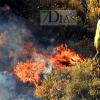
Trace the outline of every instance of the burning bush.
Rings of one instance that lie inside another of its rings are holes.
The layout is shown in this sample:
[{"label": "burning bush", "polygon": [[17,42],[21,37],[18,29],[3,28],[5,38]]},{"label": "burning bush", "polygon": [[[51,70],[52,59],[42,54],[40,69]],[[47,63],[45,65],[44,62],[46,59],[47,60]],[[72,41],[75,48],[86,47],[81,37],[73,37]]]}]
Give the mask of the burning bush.
[{"label": "burning bush", "polygon": [[55,64],[55,68],[57,68],[64,65],[66,66],[70,65],[72,65],[70,66],[75,65],[75,63],[80,62],[85,59],[84,58],[84,57],[81,56],[83,55],[75,54],[77,53],[73,50],[69,49],[67,45],[65,44],[61,44],[63,45],[60,45],[56,47],[57,53],[56,55],[52,55],[50,56],[50,60]]},{"label": "burning bush", "polygon": [[40,83],[40,79],[41,77],[39,75],[42,70],[44,70],[45,64],[45,62],[41,61],[40,63],[32,62],[31,60],[27,60],[24,64],[24,62],[19,62],[17,66],[16,65],[15,74],[17,74],[18,77],[25,83],[26,82],[30,82],[35,84],[35,86],[39,85]]},{"label": "burning bush", "polygon": [[[35,47],[32,48],[33,47],[29,46],[31,47],[32,50],[31,51],[32,54],[31,55],[31,59],[26,61],[27,62],[19,62],[16,66],[14,70],[16,75],[20,78],[21,81],[25,82],[29,82],[33,83],[36,87],[37,88],[39,84],[40,86],[41,81],[40,83],[42,77],[45,78],[46,78],[46,76],[52,72],[54,68],[55,69],[60,68],[62,66],[66,67],[67,66],[71,66],[75,65],[76,62],[80,62],[84,59],[83,57],[78,55],[74,50],[70,50],[67,46],[66,44],[62,44],[62,45],[56,47],[56,52],[58,53],[54,54],[52,52],[48,54],[44,53],[46,54],[44,56],[42,52],[38,52],[40,51]],[[25,50],[29,49],[30,48],[26,48],[28,43],[27,42],[26,45],[24,49]],[[27,52],[27,56],[28,55],[31,53],[29,52]],[[30,41],[29,43],[30,44]]]}]

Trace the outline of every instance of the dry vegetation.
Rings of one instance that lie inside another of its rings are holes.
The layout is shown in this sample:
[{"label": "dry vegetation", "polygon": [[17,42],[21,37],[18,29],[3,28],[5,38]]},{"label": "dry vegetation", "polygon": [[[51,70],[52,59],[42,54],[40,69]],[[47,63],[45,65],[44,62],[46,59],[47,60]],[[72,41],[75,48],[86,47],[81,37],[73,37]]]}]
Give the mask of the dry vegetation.
[{"label": "dry vegetation", "polygon": [[[39,1],[33,0],[7,0],[8,4],[11,5],[12,11],[19,15],[28,19],[32,18],[39,22],[39,11],[43,9],[65,9],[63,10],[70,9],[76,9],[78,12],[78,25],[76,26],[56,26],[51,28],[52,33],[48,33],[44,36],[50,35],[50,36],[55,38],[56,42],[54,43],[57,44],[66,40],[66,38],[73,39],[79,39],[79,41],[77,44],[78,46],[83,47],[84,47],[85,50],[81,52],[87,57],[93,56],[95,51],[95,49],[93,45],[93,40],[95,32],[97,20],[97,7],[99,3],[99,0],[57,0],[60,2],[54,2],[48,3],[43,2],[39,3]],[[73,67],[72,67],[70,71],[67,67],[56,70],[50,75],[48,76],[46,80],[44,80],[41,86],[35,91],[35,95],[38,97],[42,98],[44,100],[99,100],[100,98],[100,59],[98,59],[95,61],[93,61],[89,58],[84,62],[80,63],[78,63]],[[1,1],[0,1],[1,4],[3,2]],[[54,0],[50,0],[52,1]],[[84,37],[85,35],[85,39]]]},{"label": "dry vegetation", "polygon": [[93,62],[91,59],[87,59],[86,61],[81,63],[77,63],[74,67],[70,68],[70,71],[67,67],[59,69],[54,71],[54,73],[53,73],[47,77],[47,79],[43,81],[42,86],[38,88],[35,92],[36,96],[40,97],[41,98],[44,100],[99,100],[100,96],[100,59],[97,59],[99,60]]},{"label": "dry vegetation", "polygon": [[[84,51],[81,52],[87,57],[88,57],[86,61],[81,63],[78,63],[73,67],[69,71],[68,67],[62,68],[54,71],[54,73],[53,73],[47,77],[47,79],[43,81],[42,86],[38,88],[35,92],[36,96],[41,98],[45,100],[99,100],[100,96],[100,61],[99,57],[96,61],[92,61],[91,57],[94,55],[95,49],[93,45],[93,37],[91,43],[91,37],[88,36],[90,35],[86,33],[84,33],[82,34],[83,38],[76,44],[79,46],[84,48]],[[63,9],[67,9],[67,8],[72,9],[77,9],[78,11],[78,24],[81,28],[79,32],[80,32],[81,35],[81,29],[84,30],[84,28],[85,28],[91,32],[91,31],[93,32],[92,35],[95,32],[97,20],[97,11],[98,1],[96,0],[86,0],[86,2],[80,2],[80,0],[65,0],[67,6],[64,6]],[[67,27],[64,32],[65,32],[66,34],[66,30],[67,28],[67,33],[69,32]],[[58,7],[58,9],[62,9],[63,8]],[[87,34],[87,37],[83,37],[86,35]],[[55,33],[58,32],[57,30]],[[62,34],[65,35],[64,33]],[[70,38],[70,35],[69,36]],[[72,38],[72,35],[71,36]],[[75,70],[72,70],[73,69]]]}]

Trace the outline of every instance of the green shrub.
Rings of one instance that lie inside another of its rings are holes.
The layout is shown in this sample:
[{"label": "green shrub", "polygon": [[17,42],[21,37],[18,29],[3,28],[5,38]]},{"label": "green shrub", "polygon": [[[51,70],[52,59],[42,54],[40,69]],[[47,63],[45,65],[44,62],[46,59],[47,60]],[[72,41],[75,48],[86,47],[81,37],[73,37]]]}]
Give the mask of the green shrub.
[{"label": "green shrub", "polygon": [[43,81],[42,86],[39,87],[35,92],[36,96],[37,96],[45,100],[99,100],[100,96],[100,59],[96,60],[98,61],[93,61],[90,59],[86,60],[86,61],[81,63],[77,63],[74,67],[65,67],[55,70],[55,72],[48,76],[47,79]]},{"label": "green shrub", "polygon": [[[93,55],[94,56],[96,52],[96,48],[94,46],[94,42],[91,42],[91,40],[89,38],[83,37],[84,38],[75,44],[79,47],[82,48],[80,52],[83,53],[81,54],[85,56],[83,57],[90,57],[88,58],[92,57],[93,59]],[[93,40],[92,39],[92,41],[93,41]]]},{"label": "green shrub", "polygon": [[87,60],[86,62],[82,63],[76,65],[76,67],[75,71],[72,71],[71,73],[72,79],[69,83],[69,84],[66,85],[66,95],[72,98],[70,99],[73,100],[99,100],[100,96],[100,60],[99,60],[96,62],[92,62],[92,60]]},{"label": "green shrub", "polygon": [[87,10],[86,19],[89,23],[90,26],[95,28],[97,23],[97,19],[98,9],[99,2],[96,1],[98,0],[90,0],[92,1],[88,0],[87,3]]},{"label": "green shrub", "polygon": [[60,69],[59,69],[55,71],[50,75],[49,75],[47,79],[43,81],[42,86],[40,86],[37,90],[36,88],[35,94],[36,96],[41,98],[45,100],[58,100],[64,97],[66,93],[65,93],[64,89],[66,85],[66,83],[68,83],[71,77],[69,76],[70,72],[71,71],[66,68],[62,68]]}]

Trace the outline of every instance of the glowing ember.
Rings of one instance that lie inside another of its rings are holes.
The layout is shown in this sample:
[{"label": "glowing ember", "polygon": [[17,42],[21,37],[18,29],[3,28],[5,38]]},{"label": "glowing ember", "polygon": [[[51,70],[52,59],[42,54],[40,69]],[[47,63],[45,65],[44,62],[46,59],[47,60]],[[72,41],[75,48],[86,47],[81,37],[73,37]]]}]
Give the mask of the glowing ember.
[{"label": "glowing ember", "polygon": [[7,10],[11,10],[10,7],[11,6],[6,6],[5,9]]},{"label": "glowing ember", "polygon": [[4,7],[0,7],[0,11],[4,11],[3,10],[7,11],[11,10],[10,6],[6,5]]},{"label": "glowing ember", "polygon": [[[34,83],[34,84],[37,88],[38,84],[39,86],[41,82],[40,81],[42,77],[42,74],[41,74],[47,67],[46,63],[47,65],[46,59],[48,58],[53,65],[54,65],[54,69],[59,68],[63,66],[67,66],[71,65],[69,66],[76,64],[74,63],[79,62],[85,59],[74,52],[76,51],[68,49],[67,45],[66,44],[62,44],[62,45],[56,47],[57,53],[58,54],[54,54],[52,53],[49,55],[46,54],[44,55],[38,51],[38,49],[34,47],[32,49],[32,60],[28,60],[25,62],[19,62],[15,68],[14,70],[16,75],[24,82],[29,82]],[[26,43],[26,45],[25,45],[23,53],[26,54],[30,53],[29,52],[25,52],[25,50],[30,49],[28,48],[32,47],[33,44],[31,43]]]},{"label": "glowing ember", "polygon": [[5,31],[2,33],[1,32],[0,39],[0,45],[2,45],[6,44],[6,34],[9,32],[7,30]]}]

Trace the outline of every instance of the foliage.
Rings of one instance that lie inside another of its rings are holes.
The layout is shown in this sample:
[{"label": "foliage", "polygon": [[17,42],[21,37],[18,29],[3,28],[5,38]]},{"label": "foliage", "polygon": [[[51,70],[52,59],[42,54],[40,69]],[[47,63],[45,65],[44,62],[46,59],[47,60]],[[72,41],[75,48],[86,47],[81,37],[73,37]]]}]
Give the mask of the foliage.
[{"label": "foliage", "polygon": [[4,1],[0,1],[0,5],[2,6],[2,5],[6,4],[10,5],[12,10],[17,14],[26,18],[34,17],[34,19],[39,20],[39,17],[38,16],[40,12],[39,11],[39,10],[50,9],[54,9],[52,10],[57,9],[55,10],[60,9],[67,10],[65,9],[77,10],[78,12],[78,17],[82,20],[82,24],[88,24],[92,26],[90,27],[94,27],[95,23],[96,25],[97,19],[96,21],[97,17],[97,8],[99,4],[99,1],[97,0],[40,0],[42,1],[36,0],[7,0],[7,1],[5,0]]},{"label": "foliage", "polygon": [[38,88],[35,92],[36,96],[37,96],[45,100],[99,100],[100,96],[100,59],[96,60],[98,61],[93,61],[90,59],[86,60],[85,62],[79,63],[76,64],[75,67],[70,68],[68,67],[62,68],[57,70],[56,69],[54,73],[48,76],[46,80],[43,81],[42,86]]},{"label": "foliage", "polygon": [[42,86],[37,89],[36,90],[35,92],[36,96],[37,96],[44,99],[45,100],[58,100],[64,96],[65,96],[65,92],[64,89],[66,85],[66,83],[68,83],[71,77],[69,76],[70,70],[69,70],[66,68],[62,68],[55,71],[55,72],[50,75],[49,75],[47,79],[43,81]]},{"label": "foliage", "polygon": [[78,64],[76,65],[77,67],[75,71],[71,73],[72,79],[69,84],[66,85],[66,95],[72,99],[70,100],[99,100],[100,96],[100,89],[99,91],[100,83],[100,60],[96,61],[98,62],[93,62],[90,60],[89,60],[84,63]]},{"label": "foliage", "polygon": [[78,51],[85,56],[83,57],[90,57],[88,58],[93,57],[94,54],[95,56],[96,50],[94,46],[93,47],[94,43],[95,42],[91,42],[91,40],[89,38],[83,37],[84,38],[76,43],[76,44],[80,49],[82,51]]},{"label": "foliage", "polygon": [[[77,10],[77,26],[58,26],[52,27],[50,28],[56,30],[54,31],[50,34],[50,35],[54,37],[54,38],[57,37],[56,41],[64,40],[64,42],[66,38],[72,38],[76,39],[74,38],[82,39],[84,35],[87,37],[91,38],[88,34],[90,33],[92,37],[92,39],[93,39],[96,26],[97,22],[97,8],[99,4],[99,1],[97,0],[40,0],[42,1],[36,0],[2,0],[4,1],[0,1],[0,6],[3,6],[3,4],[6,4],[10,6],[13,12],[19,16],[23,17],[24,18],[26,19],[24,20],[28,20],[32,19],[39,23],[40,25],[40,10],[50,9],[56,10],[54,9],[65,10],[69,9],[72,10]],[[61,29],[63,31],[58,31]],[[49,33],[47,34],[48,35],[49,35]],[[56,29],[57,27],[57,31]],[[66,33],[67,31],[67,35]],[[60,37],[62,38],[59,38]]]},{"label": "foliage", "polygon": [[97,19],[98,8],[99,2],[96,1],[98,0],[88,0],[87,3],[87,9],[86,20],[88,21],[89,25],[95,28],[96,26],[96,25],[98,18]]},{"label": "foliage", "polygon": [[[60,69],[55,70],[52,74],[48,76],[46,80],[43,81],[42,86],[38,86],[40,87],[35,91],[36,96],[37,96],[45,100],[99,100],[100,96],[100,60],[98,59],[97,61],[93,61],[90,59],[84,62],[80,63],[78,63],[73,67],[64,67]],[[39,21],[40,18],[39,17],[40,10],[49,9],[58,9],[63,10],[70,9],[77,10],[78,12],[78,25],[76,26],[56,26],[52,28],[52,33],[48,33],[44,36],[50,35],[50,37],[55,37],[57,42],[56,41],[56,45],[60,40],[61,43],[61,39],[63,43],[67,37],[72,38],[73,37],[78,39],[78,37],[80,38],[84,36],[90,37],[92,35],[88,34],[91,32],[88,30],[93,30],[94,33],[95,31],[97,20],[97,7],[99,4],[99,0],[57,0],[61,2],[55,2],[52,0],[52,4],[51,4],[48,2],[41,4],[40,5],[39,0],[1,0],[0,2],[0,6],[4,6],[4,4],[6,4],[10,5],[13,12],[22,17],[27,18],[32,18],[36,20],[37,21]],[[83,38],[83,40],[79,41],[77,45],[81,47],[84,47],[86,52],[85,55],[88,56],[88,55],[90,52],[90,51],[94,50],[93,45],[90,40],[86,39],[88,38]]]}]

